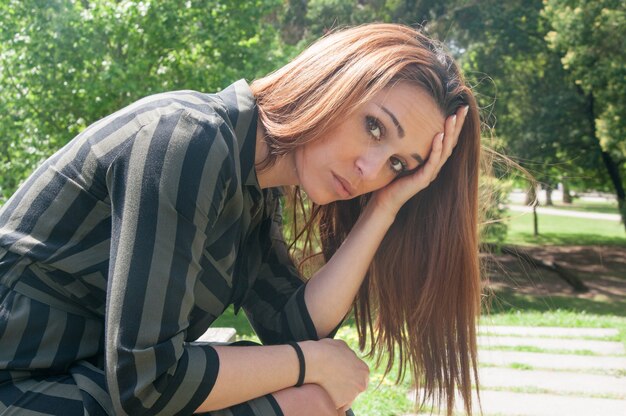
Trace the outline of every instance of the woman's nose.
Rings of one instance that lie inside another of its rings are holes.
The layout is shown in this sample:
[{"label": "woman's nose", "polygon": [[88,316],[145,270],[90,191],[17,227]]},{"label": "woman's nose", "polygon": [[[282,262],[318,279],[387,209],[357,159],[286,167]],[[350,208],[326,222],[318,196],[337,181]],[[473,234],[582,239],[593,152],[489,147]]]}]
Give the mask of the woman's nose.
[{"label": "woman's nose", "polygon": [[368,149],[364,154],[357,158],[356,165],[363,181],[373,181],[381,178],[384,172],[383,171],[387,162],[387,156],[383,154],[383,152],[372,149]]}]

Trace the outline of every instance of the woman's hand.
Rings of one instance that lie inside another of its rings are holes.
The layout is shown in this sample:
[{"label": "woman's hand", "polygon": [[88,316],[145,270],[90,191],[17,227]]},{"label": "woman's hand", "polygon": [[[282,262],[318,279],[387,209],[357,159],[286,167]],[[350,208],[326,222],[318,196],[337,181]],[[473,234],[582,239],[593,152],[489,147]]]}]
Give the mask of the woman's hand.
[{"label": "woman's hand", "polygon": [[391,212],[394,216],[406,201],[425,188],[436,178],[443,165],[448,159],[457,143],[459,135],[468,111],[469,107],[467,106],[461,108],[453,115],[446,120],[444,127],[444,133],[440,133],[435,136],[430,154],[425,164],[414,172],[406,176],[399,178],[383,188],[374,193],[372,202],[383,207],[386,211]]},{"label": "woman's hand", "polygon": [[323,387],[332,399],[337,410],[350,405],[358,395],[366,390],[369,382],[369,368],[348,346],[345,341],[325,338],[318,341],[300,343],[304,353],[307,366],[306,371],[305,383],[314,383]]}]

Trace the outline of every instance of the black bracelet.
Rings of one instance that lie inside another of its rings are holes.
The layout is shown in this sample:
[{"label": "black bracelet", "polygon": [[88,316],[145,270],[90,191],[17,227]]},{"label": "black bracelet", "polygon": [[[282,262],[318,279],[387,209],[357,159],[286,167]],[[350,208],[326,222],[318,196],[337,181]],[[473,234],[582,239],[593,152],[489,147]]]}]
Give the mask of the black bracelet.
[{"label": "black bracelet", "polygon": [[299,377],[295,387],[299,387],[302,386],[304,381],[306,368],[305,363],[304,355],[300,347],[296,342],[290,341],[287,344],[292,346],[295,350],[297,354],[299,362]]}]

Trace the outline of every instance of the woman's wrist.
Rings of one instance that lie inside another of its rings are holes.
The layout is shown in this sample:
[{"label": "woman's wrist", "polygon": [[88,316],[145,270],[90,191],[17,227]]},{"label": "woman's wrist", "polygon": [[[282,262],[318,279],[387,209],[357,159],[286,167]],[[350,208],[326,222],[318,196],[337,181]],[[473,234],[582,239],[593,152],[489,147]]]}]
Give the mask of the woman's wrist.
[{"label": "woman's wrist", "polygon": [[363,211],[360,217],[368,218],[370,217],[378,221],[382,222],[385,226],[389,227],[392,225],[399,210],[399,206],[397,209],[381,201],[377,198],[376,194],[373,194],[367,205]]},{"label": "woman's wrist", "polygon": [[299,387],[304,384],[304,380],[306,373],[306,363],[304,355],[302,350],[298,343],[294,341],[289,341],[288,344],[293,347],[297,355],[299,364],[299,372],[298,379],[294,387]]},{"label": "woman's wrist", "polygon": [[317,358],[318,346],[315,341],[302,341],[298,343],[303,353],[306,366],[306,370],[304,380],[304,384],[319,384],[318,371],[319,370]]}]

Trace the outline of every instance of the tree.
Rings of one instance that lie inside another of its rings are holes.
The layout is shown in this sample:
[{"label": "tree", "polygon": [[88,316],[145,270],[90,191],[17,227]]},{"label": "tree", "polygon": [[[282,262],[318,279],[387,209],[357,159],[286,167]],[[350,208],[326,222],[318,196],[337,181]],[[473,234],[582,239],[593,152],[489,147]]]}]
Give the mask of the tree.
[{"label": "tree", "polygon": [[626,51],[622,42],[626,34],[626,8],[621,0],[546,0],[543,14],[551,23],[553,30],[548,33],[546,38],[551,47],[561,54],[563,67],[570,72],[573,82],[586,102],[586,120],[595,139],[615,191],[625,227],[626,227],[626,194],[624,190],[623,172],[626,167],[626,71]]},{"label": "tree", "polygon": [[268,21],[270,15],[282,4],[280,0],[260,0],[241,2],[236,0],[140,1],[103,0],[96,2],[61,0],[10,0],[0,3],[0,110],[4,116],[0,122],[0,173],[0,202],[14,191],[17,186],[39,162],[55,151],[90,123],[143,96],[166,90],[195,89],[202,91],[215,91],[242,77],[252,78],[267,73],[280,65],[288,53],[281,45],[276,30]]},{"label": "tree", "polygon": [[435,27],[449,27],[448,33],[467,50],[461,57],[467,73],[474,76],[477,92],[483,106],[492,109],[496,120],[494,131],[503,142],[504,152],[517,161],[550,191],[559,181],[570,187],[605,189],[611,184],[604,154],[600,150],[594,130],[588,121],[589,103],[561,63],[561,55],[545,41],[552,28],[551,22],[544,13],[544,3],[540,0],[501,2],[487,0],[479,2],[458,2],[458,6],[451,6],[439,20]]}]

